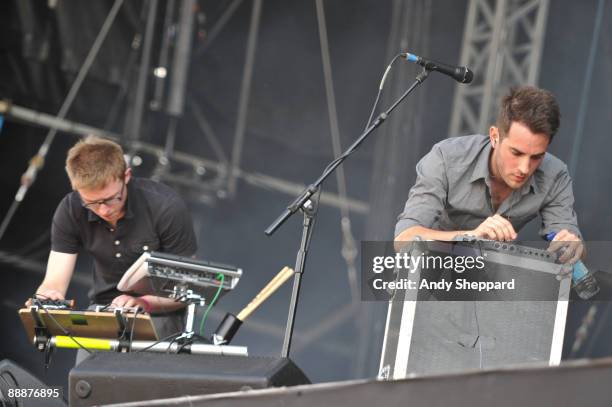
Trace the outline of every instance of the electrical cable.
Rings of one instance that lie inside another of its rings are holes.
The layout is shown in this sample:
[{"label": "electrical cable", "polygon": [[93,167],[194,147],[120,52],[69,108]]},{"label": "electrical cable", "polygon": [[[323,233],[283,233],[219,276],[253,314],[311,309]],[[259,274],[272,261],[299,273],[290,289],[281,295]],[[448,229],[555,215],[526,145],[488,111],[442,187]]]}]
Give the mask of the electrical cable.
[{"label": "electrical cable", "polygon": [[171,349],[172,345],[178,338],[177,335],[170,340],[167,348],[165,352],[167,354],[169,354]]},{"label": "electrical cable", "polygon": [[102,305],[100,309],[99,307],[99,311],[103,311],[110,307],[112,305],[112,301],[111,303],[108,303],[103,305],[101,304]]},{"label": "electrical cable", "polygon": [[133,342],[135,327],[137,319],[140,309],[140,307],[137,307],[134,315],[131,330],[129,340],[129,351],[131,352]]},{"label": "electrical cable", "polygon": [[[392,66],[401,55],[402,54],[397,54],[391,61],[387,66],[381,80],[377,94],[369,117],[365,127],[364,132],[370,126],[375,112],[381,96],[385,81]],[[355,148],[348,151],[344,154],[340,156],[335,159],[324,169],[323,174],[326,174],[331,167],[344,158],[352,153],[357,146]]]},{"label": "electrical cable", "polygon": [[223,273],[218,273],[217,275],[217,279],[220,280],[220,284],[212,300],[209,304],[202,318],[199,331],[200,331],[200,335],[203,335],[204,326],[208,316],[209,312],[217,300],[223,287],[225,277]]},{"label": "electrical cable", "polygon": [[174,333],[162,338],[148,346],[133,353],[140,353],[152,348],[158,344],[159,344],[167,340],[173,339],[172,340],[171,344],[176,338],[177,337],[183,333],[179,331],[179,332]]},{"label": "electrical cable", "polygon": [[388,74],[392,66],[401,55],[397,53],[391,61],[387,66],[381,80],[374,104],[373,104],[371,112],[368,120],[364,128],[364,132],[370,125],[373,117],[377,106]]},{"label": "electrical cable", "polygon": [[46,308],[45,309],[37,296],[43,296],[41,297],[50,298],[43,295],[35,293],[32,299],[32,303],[37,306],[44,311],[51,320],[60,330],[66,336],[67,336],[76,344],[82,349],[86,351],[86,352],[90,354],[93,352],[87,348],[79,342],[73,337],[71,333],[60,324]]}]

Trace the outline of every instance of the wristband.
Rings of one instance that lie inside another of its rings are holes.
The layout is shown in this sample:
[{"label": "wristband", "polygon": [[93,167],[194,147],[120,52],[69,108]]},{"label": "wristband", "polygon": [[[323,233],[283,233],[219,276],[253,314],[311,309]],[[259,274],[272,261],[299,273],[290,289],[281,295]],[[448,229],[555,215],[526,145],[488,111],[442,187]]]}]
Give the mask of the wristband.
[{"label": "wristband", "polygon": [[143,304],[143,308],[146,313],[151,313],[151,306],[150,302],[149,302],[143,297],[139,297],[139,298]]}]

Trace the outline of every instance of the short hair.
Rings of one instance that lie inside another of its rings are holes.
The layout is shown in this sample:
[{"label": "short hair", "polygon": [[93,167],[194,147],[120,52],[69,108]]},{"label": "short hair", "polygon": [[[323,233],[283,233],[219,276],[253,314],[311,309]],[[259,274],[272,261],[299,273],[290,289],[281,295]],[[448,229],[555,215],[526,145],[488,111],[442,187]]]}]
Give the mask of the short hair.
[{"label": "short hair", "polygon": [[512,122],[518,122],[529,128],[532,133],[542,133],[548,135],[551,142],[560,125],[560,112],[558,104],[553,94],[549,91],[532,86],[522,86],[520,87],[513,87],[502,99],[497,121],[497,126],[501,131],[501,137],[505,136],[509,130]]},{"label": "short hair", "polygon": [[66,163],[66,170],[73,189],[85,189],[90,190],[103,188],[111,182],[118,179],[122,179],[125,173],[127,167],[121,146],[113,141],[94,136],[88,136],[75,144],[68,152]]}]

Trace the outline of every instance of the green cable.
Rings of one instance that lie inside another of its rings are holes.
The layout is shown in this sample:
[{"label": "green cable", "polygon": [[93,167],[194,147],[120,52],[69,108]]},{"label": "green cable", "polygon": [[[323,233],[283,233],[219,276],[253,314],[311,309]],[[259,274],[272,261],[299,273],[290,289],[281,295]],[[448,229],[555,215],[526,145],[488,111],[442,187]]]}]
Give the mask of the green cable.
[{"label": "green cable", "polygon": [[216,278],[220,280],[220,284],[212,300],[206,310],[202,318],[202,320],[200,326],[200,335],[203,335],[204,326],[209,312],[218,298],[223,287],[225,275],[221,273],[218,273]]}]

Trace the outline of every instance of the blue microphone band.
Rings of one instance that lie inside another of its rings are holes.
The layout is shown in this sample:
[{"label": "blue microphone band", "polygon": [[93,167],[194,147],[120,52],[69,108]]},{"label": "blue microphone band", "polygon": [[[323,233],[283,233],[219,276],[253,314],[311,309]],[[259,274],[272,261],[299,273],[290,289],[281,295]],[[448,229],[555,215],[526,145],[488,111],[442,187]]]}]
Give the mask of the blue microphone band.
[{"label": "blue microphone band", "polygon": [[411,62],[417,63],[419,57],[413,54],[407,52],[405,55],[406,60],[407,60]]}]

